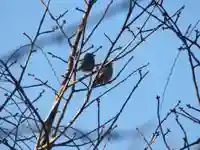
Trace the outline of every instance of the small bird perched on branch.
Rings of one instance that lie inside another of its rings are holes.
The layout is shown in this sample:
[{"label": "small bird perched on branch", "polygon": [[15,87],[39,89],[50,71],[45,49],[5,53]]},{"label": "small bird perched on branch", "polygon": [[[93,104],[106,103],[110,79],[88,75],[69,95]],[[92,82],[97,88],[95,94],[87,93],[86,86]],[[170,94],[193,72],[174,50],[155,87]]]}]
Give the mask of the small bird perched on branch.
[{"label": "small bird perched on branch", "polygon": [[95,57],[94,59],[95,55],[92,53],[86,53],[81,63],[81,65],[78,70],[80,70],[84,72],[92,72],[93,68],[94,70],[95,64]]},{"label": "small bird perched on branch", "polygon": [[108,63],[108,61],[106,64],[101,70],[99,74],[96,79],[95,83],[93,84],[97,85],[102,84],[106,84],[111,80],[113,73],[113,66],[112,62]]}]

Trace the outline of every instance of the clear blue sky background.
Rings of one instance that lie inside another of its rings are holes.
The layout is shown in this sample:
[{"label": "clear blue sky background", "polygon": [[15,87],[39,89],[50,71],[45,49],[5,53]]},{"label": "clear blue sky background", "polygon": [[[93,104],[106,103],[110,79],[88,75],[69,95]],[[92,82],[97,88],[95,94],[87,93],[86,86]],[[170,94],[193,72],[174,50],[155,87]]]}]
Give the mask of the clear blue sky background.
[{"label": "clear blue sky background", "polygon": [[[179,39],[171,31],[165,32],[159,31],[148,39],[146,42],[139,46],[134,53],[134,60],[129,67],[132,69],[144,64],[150,62],[148,69],[150,72],[134,94],[131,100],[119,119],[117,123],[119,129],[126,129],[134,132],[135,127],[140,127],[149,120],[153,120],[143,126],[145,135],[150,136],[156,125],[156,108],[157,106],[156,95],[161,95],[174,60],[178,51],[177,49],[181,44]],[[21,33],[25,32],[33,38],[35,36],[37,28],[44,11],[44,7],[39,0],[23,0],[17,1],[5,0],[0,2],[0,39],[1,47],[0,54],[2,55],[28,42],[26,37]],[[181,100],[183,104],[191,104],[197,107],[197,102],[193,85],[187,54],[183,51],[178,60],[167,91],[163,108],[162,113],[163,114],[175,105],[178,100]],[[119,109],[123,103],[133,83],[134,86],[137,77],[134,77],[102,99],[102,121],[111,118]],[[103,58],[102,54],[107,52],[108,42],[102,33],[107,33],[111,38],[115,37],[122,24],[125,13],[121,13],[103,23],[90,41],[89,43],[94,43],[98,46],[103,45],[103,49],[97,54],[97,61],[100,62]],[[200,10],[199,11],[200,1],[196,0],[180,0],[176,1],[165,1],[165,6],[170,13],[174,12],[184,4],[186,5],[185,9],[179,22],[182,31],[184,32],[189,24],[195,24],[199,18]],[[49,80],[51,85],[57,89],[60,88],[42,52],[36,54],[32,57],[30,65],[27,72],[33,73],[44,80]],[[65,17],[68,25],[81,19],[81,13],[74,10],[76,6],[83,8],[83,0],[71,0],[67,1],[61,0],[52,0],[50,8],[54,15],[58,15],[68,9],[69,11]],[[96,107],[93,107],[84,112],[82,116],[75,124],[75,126],[84,129],[88,129],[95,128],[97,123],[96,116]],[[108,145],[107,149],[121,149],[126,150],[129,146],[129,149],[143,149],[144,142],[141,140],[134,138],[114,143]],[[172,117],[164,126],[170,127],[172,131],[169,138],[169,143],[177,149],[182,143],[181,139],[183,135]],[[53,93],[48,89],[42,99],[36,104],[44,119],[52,105],[53,99]],[[52,45],[44,48],[44,51],[50,51],[66,59],[70,50],[66,43],[61,45]],[[71,104],[66,119],[66,123],[73,116],[83,101],[83,95],[77,95]],[[187,121],[183,120],[187,129],[191,139],[197,139],[199,128],[194,126],[190,128],[192,124]],[[61,63],[54,59],[50,59],[58,75],[65,72],[66,65]],[[98,0],[93,10],[93,13],[101,11],[105,7],[108,2]],[[52,28],[55,24],[48,16],[43,26],[44,31]],[[27,90],[28,96],[36,97],[40,89]],[[128,35],[119,40],[120,44],[124,45],[131,39]],[[111,86],[107,85],[99,90],[96,89],[92,97],[102,92]],[[23,83],[27,85],[35,82],[30,77],[26,77]],[[162,140],[158,140],[158,144],[156,144],[155,149],[163,149],[163,145]],[[121,68],[123,64],[115,63],[114,68],[116,72]],[[14,74],[20,74],[19,66],[13,69]],[[150,27],[156,24],[155,20],[151,20],[148,25]],[[131,70],[126,69],[125,73],[119,78],[125,77]],[[141,24],[142,20],[140,20],[132,27],[136,27]],[[143,4],[147,4],[147,0],[143,0]],[[125,63],[126,59],[121,62]],[[24,59],[20,62],[23,63]]]}]

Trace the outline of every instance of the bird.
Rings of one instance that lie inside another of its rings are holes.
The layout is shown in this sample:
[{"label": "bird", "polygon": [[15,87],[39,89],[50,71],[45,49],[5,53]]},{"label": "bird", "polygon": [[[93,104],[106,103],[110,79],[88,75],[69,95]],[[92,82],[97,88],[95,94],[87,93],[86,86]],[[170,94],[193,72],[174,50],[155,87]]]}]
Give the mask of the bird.
[{"label": "bird", "polygon": [[95,55],[92,53],[86,53],[84,57],[78,70],[81,70],[83,72],[92,72],[95,66],[95,57],[94,59]]},{"label": "bird", "polygon": [[94,82],[95,82],[94,85],[98,85],[101,84],[99,85],[106,84],[111,80],[113,73],[113,66],[112,62],[107,62],[106,64],[101,70],[99,74]]}]

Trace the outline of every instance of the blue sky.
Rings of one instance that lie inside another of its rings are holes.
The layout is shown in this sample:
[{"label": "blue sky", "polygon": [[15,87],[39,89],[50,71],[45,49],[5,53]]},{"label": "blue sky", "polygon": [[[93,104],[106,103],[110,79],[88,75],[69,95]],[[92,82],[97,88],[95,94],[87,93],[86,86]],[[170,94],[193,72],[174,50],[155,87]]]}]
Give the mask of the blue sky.
[{"label": "blue sky", "polygon": [[[151,120],[147,125],[150,129],[143,134],[150,136],[156,124],[156,95],[162,95],[165,84],[174,60],[181,44],[180,40],[170,31],[162,31],[160,30],[152,36],[144,43],[137,48],[132,54],[135,58],[130,66],[131,69],[139,67],[144,64],[149,63],[148,69],[150,72],[136,91],[119,119],[117,123],[119,129],[133,130],[138,127]],[[26,0],[14,1],[8,0],[0,2],[0,17],[1,21],[0,28],[0,33],[1,49],[0,54],[3,55],[24,44],[27,44],[28,40],[23,34],[24,31],[32,38],[35,36],[37,28],[44,11],[44,7],[39,0]],[[183,51],[178,60],[166,93],[162,113],[164,115],[166,111],[174,106],[179,99],[184,104],[189,103],[194,106],[198,106],[193,85],[187,54]],[[114,115],[115,115],[123,103],[131,87],[137,80],[137,76],[135,76],[109,94],[102,99],[102,122]],[[115,37],[122,24],[125,13],[116,14],[116,16],[111,18],[103,23],[95,33],[92,39],[89,43],[94,43],[98,46],[103,45],[103,49],[97,54],[97,62],[103,61],[103,53],[105,53],[109,44],[103,33],[108,34],[111,38]],[[186,5],[185,9],[178,24],[183,32],[184,32],[189,24],[195,24],[198,19],[200,1],[179,0],[175,2],[171,0],[163,3],[169,12],[173,13],[184,4]],[[27,72],[33,73],[44,80],[49,80],[52,86],[57,89],[60,88],[43,54],[40,52],[33,55]],[[71,24],[80,20],[81,16],[80,12],[74,11],[76,6],[83,8],[83,0],[78,0],[74,1],[52,0],[50,8],[53,14],[57,16],[68,8],[68,12],[65,17],[67,24]],[[96,107],[92,107],[83,113],[82,117],[79,118],[75,124],[76,127],[81,127],[85,129],[95,128],[96,124]],[[36,104],[43,118],[47,115],[52,104],[53,100],[53,93],[48,89],[41,100]],[[175,148],[182,144],[181,139],[183,136],[177,126],[173,117],[164,125],[171,127],[172,131],[169,141]],[[126,140],[121,142],[109,144],[107,149],[126,149],[131,145],[140,147],[137,149],[142,149],[144,142],[141,140]],[[44,51],[50,51],[66,59],[70,50],[67,44],[64,43],[59,45],[53,45],[44,47]],[[77,95],[70,105],[68,113],[65,119],[66,123],[73,116],[83,101],[83,95]],[[67,65],[49,57],[58,75],[63,74]],[[45,20],[42,30],[50,30],[55,24],[48,16]],[[92,13],[98,12],[106,7],[106,3],[102,1],[98,0]],[[190,139],[195,139],[198,135],[196,131],[200,128],[193,128],[189,130]],[[32,97],[37,97],[39,89],[30,89],[25,91]],[[131,36],[127,35],[122,37],[118,44],[124,45],[130,40]],[[122,67],[126,60],[126,58],[119,63],[114,64],[115,73]],[[92,97],[108,89],[111,85],[107,85],[95,91]],[[23,81],[24,85],[35,83],[30,77],[26,77]],[[163,145],[162,140],[158,140],[158,144],[156,144],[155,149],[163,149]],[[150,20],[147,26],[152,27],[158,23],[154,20]],[[20,72],[19,67],[17,66],[12,70],[17,76]],[[144,21],[144,17],[133,25],[133,29]],[[125,77],[131,70],[127,68],[120,78]],[[192,124],[184,120],[188,129]],[[143,4],[147,4],[147,0],[143,0]],[[24,59],[20,61],[23,63]],[[10,89],[13,87],[7,87]]]}]

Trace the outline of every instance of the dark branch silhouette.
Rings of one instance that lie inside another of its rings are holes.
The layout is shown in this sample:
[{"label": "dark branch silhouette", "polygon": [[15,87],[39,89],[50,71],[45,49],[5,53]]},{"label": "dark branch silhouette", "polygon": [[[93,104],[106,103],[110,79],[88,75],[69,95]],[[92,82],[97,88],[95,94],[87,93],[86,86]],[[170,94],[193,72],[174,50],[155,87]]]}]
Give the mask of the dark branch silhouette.
[{"label": "dark branch silhouette", "polygon": [[[62,44],[62,43],[67,41],[62,32],[58,31],[54,32],[56,33],[52,33],[45,37],[40,38],[36,41],[35,45],[38,45],[36,46],[34,46],[33,49],[39,49],[36,47],[38,46],[42,48],[44,47],[53,45],[58,44]],[[30,44],[25,44],[27,45],[20,46],[19,48],[12,50],[7,54],[0,57],[0,60],[3,60],[5,63],[21,59],[24,56],[29,52]],[[108,19],[114,16],[127,10],[129,6],[129,0],[122,0],[122,2],[116,4],[110,8],[106,14],[106,15],[104,20]],[[89,27],[96,23],[102,17],[103,13],[103,11],[89,17],[87,21],[87,27]],[[69,36],[70,37],[77,29],[79,22],[75,22],[75,23],[68,25],[64,29],[65,34]],[[142,0],[138,0],[136,1],[140,1]]]}]

